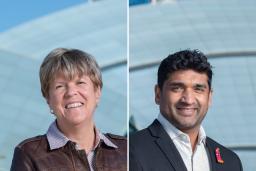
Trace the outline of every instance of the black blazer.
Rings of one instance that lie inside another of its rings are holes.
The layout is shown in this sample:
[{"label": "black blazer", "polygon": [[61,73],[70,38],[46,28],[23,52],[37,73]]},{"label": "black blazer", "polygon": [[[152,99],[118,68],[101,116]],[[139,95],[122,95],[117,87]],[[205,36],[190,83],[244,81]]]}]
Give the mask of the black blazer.
[{"label": "black blazer", "polygon": [[[132,171],[187,171],[186,167],[179,153],[171,139],[157,119],[147,128],[137,132],[130,135],[129,144],[129,170]],[[207,137],[206,141],[206,145],[209,152],[210,158],[210,165],[211,171],[242,171],[242,166],[241,162],[239,158],[235,153],[221,145],[216,142],[208,137]],[[224,163],[220,163],[217,161],[215,152],[216,148],[220,149],[221,158],[223,159]]]}]

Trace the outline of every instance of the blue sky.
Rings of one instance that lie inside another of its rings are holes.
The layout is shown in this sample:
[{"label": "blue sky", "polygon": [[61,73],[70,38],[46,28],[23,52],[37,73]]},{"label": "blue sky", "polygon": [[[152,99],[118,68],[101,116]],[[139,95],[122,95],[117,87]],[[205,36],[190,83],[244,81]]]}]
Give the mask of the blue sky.
[{"label": "blue sky", "polygon": [[0,3],[0,32],[2,32],[23,23],[34,19],[54,12],[63,9],[79,4],[87,2],[87,0],[1,0]]}]

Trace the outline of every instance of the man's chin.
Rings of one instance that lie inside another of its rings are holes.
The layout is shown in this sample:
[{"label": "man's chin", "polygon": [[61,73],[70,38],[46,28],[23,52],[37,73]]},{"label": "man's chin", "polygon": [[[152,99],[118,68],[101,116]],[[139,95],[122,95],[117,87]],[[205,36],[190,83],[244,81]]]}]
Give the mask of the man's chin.
[{"label": "man's chin", "polygon": [[186,131],[186,132],[192,130],[196,128],[197,126],[195,122],[185,122],[177,124],[176,125],[176,126],[179,130]]}]

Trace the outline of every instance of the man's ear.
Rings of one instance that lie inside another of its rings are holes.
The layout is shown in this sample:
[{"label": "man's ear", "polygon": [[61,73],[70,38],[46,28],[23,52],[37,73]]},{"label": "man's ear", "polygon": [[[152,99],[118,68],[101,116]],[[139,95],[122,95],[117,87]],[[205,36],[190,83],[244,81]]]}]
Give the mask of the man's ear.
[{"label": "man's ear", "polygon": [[157,85],[155,85],[155,103],[159,105],[160,103],[161,94],[161,90],[159,86]]},{"label": "man's ear", "polygon": [[209,108],[212,104],[212,99],[213,93],[213,89],[211,89],[209,93],[208,106]]}]

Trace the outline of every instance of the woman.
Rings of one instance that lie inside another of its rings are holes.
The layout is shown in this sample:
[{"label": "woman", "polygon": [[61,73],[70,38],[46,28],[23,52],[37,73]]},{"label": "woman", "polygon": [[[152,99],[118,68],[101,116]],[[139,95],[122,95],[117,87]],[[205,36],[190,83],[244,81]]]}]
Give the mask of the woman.
[{"label": "woman", "polygon": [[93,115],[101,96],[101,90],[103,85],[101,76],[101,72],[97,63],[91,55],[76,49],[70,49],[58,48],[49,53],[44,60],[40,68],[40,73],[41,91],[49,106],[51,113],[55,115],[56,119],[50,126],[46,134],[25,140],[16,147],[15,150],[11,168],[11,171],[49,170],[54,171],[82,171],[86,170],[97,171],[101,170],[122,171],[126,170],[127,142],[125,138],[110,134],[102,134],[95,126],[93,119]]}]

